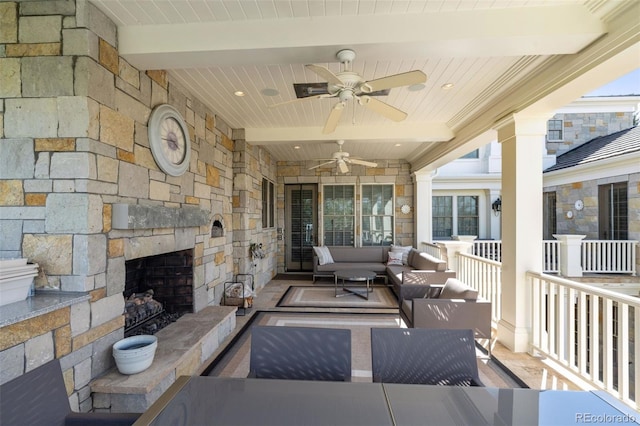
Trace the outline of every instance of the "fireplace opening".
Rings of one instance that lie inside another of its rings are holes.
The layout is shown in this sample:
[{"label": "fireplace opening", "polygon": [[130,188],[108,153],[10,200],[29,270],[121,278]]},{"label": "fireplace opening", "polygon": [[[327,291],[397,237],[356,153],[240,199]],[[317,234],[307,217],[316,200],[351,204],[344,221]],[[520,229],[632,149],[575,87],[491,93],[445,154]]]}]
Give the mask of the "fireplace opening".
[{"label": "fireplace opening", "polygon": [[184,314],[193,312],[193,260],[192,249],[130,260],[125,263],[126,272],[124,296],[125,300],[125,308],[123,314],[125,318],[125,337],[142,334],[153,334],[175,321]]}]

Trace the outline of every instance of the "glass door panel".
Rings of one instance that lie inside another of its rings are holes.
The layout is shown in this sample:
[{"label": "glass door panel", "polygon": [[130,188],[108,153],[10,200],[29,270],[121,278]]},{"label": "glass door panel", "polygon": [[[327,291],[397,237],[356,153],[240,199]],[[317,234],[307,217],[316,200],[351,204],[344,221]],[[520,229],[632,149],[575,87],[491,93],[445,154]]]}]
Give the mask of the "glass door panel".
[{"label": "glass door panel", "polygon": [[316,245],[317,213],[317,186],[313,184],[307,184],[305,185],[286,185],[285,202],[286,205],[285,212],[286,229],[285,227],[286,248],[285,269],[288,271],[313,271],[312,256],[312,247]]}]

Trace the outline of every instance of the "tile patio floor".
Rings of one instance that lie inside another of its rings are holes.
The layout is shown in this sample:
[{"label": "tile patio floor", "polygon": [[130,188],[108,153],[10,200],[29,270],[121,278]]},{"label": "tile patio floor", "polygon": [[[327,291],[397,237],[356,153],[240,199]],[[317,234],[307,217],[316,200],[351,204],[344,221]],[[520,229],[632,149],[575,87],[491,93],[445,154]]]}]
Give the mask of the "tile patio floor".
[{"label": "tile patio floor", "polygon": [[[531,388],[536,389],[555,389],[578,390],[583,389],[577,380],[575,383],[568,378],[556,373],[546,364],[544,359],[532,356],[527,353],[514,353],[502,346],[499,342],[495,342],[492,351],[492,356],[500,362],[521,380]],[[325,312],[333,310],[325,308],[292,308],[276,307],[277,303],[290,285],[311,285],[311,277],[307,280],[275,279],[271,281],[264,287],[258,291],[253,303],[253,308],[248,310],[245,316],[237,316],[235,330],[231,333],[212,357],[202,367],[203,371],[232,341],[257,311],[293,311],[300,312],[306,310],[310,312],[319,310]],[[344,312],[344,308],[339,308],[335,312]],[[373,313],[375,309],[367,309],[366,312]],[[350,312],[358,312],[358,309],[351,309]],[[389,312],[387,309],[380,312]],[[327,280],[326,284],[330,284]]]}]

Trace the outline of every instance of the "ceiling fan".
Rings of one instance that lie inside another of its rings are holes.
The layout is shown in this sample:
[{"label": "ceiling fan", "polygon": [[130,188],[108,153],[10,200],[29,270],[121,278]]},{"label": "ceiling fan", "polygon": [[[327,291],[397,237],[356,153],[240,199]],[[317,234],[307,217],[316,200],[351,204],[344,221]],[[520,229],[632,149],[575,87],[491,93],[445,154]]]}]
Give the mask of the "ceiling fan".
[{"label": "ceiling fan", "polygon": [[368,167],[377,167],[377,163],[362,160],[354,158],[350,158],[350,154],[342,150],[342,147],[344,143],[344,140],[339,140],[335,142],[339,145],[339,151],[333,153],[331,159],[319,159],[316,161],[327,161],[317,165],[309,168],[309,170],[315,169],[323,166],[335,163],[340,173],[347,173],[349,169],[347,164],[351,164],[362,165]]},{"label": "ceiling fan", "polygon": [[388,104],[370,96],[371,94],[391,88],[423,83],[427,80],[426,74],[419,70],[396,74],[374,80],[366,81],[358,74],[351,70],[351,64],[355,57],[355,52],[348,49],[338,51],[336,58],[343,64],[343,70],[335,74],[325,67],[312,64],[306,65],[307,68],[327,80],[327,93],[305,97],[272,105],[269,107],[275,107],[287,104],[304,101],[309,99],[328,98],[338,98],[339,102],[334,105],[322,131],[325,134],[332,133],[336,128],[347,102],[354,99],[361,105],[387,118],[397,122],[401,121],[408,117],[406,113]]}]

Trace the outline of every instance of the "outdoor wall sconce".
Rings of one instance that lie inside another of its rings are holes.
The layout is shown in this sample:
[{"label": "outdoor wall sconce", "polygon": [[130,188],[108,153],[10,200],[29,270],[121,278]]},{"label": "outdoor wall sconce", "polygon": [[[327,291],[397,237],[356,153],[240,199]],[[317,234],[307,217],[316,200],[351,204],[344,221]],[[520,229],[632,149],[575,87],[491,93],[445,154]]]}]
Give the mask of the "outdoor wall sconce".
[{"label": "outdoor wall sconce", "polygon": [[492,204],[492,209],[495,215],[497,216],[501,211],[501,199],[499,196]]}]

